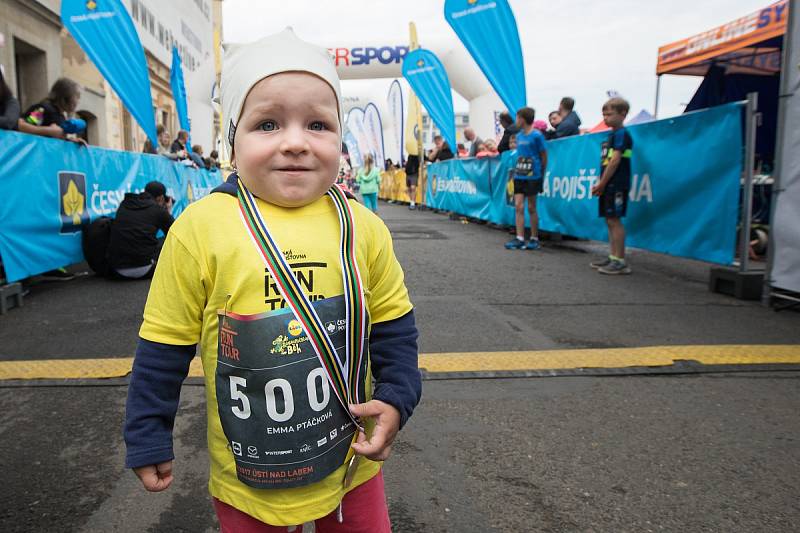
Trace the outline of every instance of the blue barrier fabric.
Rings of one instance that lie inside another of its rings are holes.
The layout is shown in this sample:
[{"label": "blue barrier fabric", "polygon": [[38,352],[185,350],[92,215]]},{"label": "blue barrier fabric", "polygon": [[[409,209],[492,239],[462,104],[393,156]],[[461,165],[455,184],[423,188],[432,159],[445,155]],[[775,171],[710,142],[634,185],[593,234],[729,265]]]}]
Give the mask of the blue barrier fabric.
[{"label": "blue barrier fabric", "polygon": [[[735,252],[743,149],[741,130],[741,104],[737,103],[630,127],[629,131],[634,140],[628,215],[624,220],[628,245],[662,253],[722,264],[732,264]],[[594,240],[608,240],[605,221],[598,217],[598,201],[589,191],[600,175],[600,145],[609,133],[597,133],[547,142],[548,164],[543,191],[538,201],[541,229]],[[514,213],[509,178],[514,162],[514,154],[506,152],[500,157],[489,160],[453,160],[430,165],[426,198],[429,206],[500,224],[514,224]]]},{"label": "blue barrier fabric", "polygon": [[177,216],[189,203],[206,195],[223,180],[221,173],[189,168],[159,156],[80,146],[75,143],[9,131],[0,131],[0,209],[0,255],[9,281],[15,281],[62,266],[82,261],[81,228],[97,217],[104,215],[113,217],[126,192],[140,192],[150,180],[161,181],[175,200],[173,215]]}]

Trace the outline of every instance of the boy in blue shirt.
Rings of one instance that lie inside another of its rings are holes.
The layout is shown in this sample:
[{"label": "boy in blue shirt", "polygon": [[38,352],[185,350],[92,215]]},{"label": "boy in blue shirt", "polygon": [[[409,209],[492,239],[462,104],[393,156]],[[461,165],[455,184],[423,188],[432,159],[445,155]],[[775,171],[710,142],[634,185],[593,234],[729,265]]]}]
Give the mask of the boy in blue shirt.
[{"label": "boy in blue shirt", "polygon": [[603,106],[602,111],[604,121],[612,130],[607,140],[602,144],[601,159],[602,174],[599,180],[592,188],[592,195],[599,197],[599,216],[605,218],[608,228],[610,255],[606,258],[591,263],[592,268],[603,274],[616,275],[630,274],[631,270],[625,261],[625,229],[621,220],[626,214],[631,178],[631,160],[633,144],[631,136],[622,125],[629,111],[629,103],[620,97],[610,98]]},{"label": "boy in blue shirt", "polygon": [[[505,249],[521,249],[534,250],[539,249],[538,229],[537,196],[543,189],[543,179],[547,163],[547,154],[544,137],[533,126],[535,110],[529,107],[523,107],[517,111],[517,124],[521,130],[516,134],[517,152],[517,161],[514,172],[514,194],[516,237],[505,244]],[[524,237],[525,222],[524,217],[525,200],[526,196],[531,227],[531,240],[526,244]]]}]

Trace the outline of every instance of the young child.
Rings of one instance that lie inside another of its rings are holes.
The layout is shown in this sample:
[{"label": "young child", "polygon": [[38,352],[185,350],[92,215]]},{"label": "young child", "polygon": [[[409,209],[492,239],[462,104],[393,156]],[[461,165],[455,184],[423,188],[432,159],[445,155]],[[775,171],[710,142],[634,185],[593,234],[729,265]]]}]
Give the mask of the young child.
[{"label": "young child", "polygon": [[[505,249],[519,249],[536,250],[540,248],[538,236],[538,216],[536,203],[538,195],[543,189],[543,179],[547,163],[547,153],[543,136],[534,127],[535,112],[533,108],[523,107],[517,113],[517,124],[521,129],[516,135],[517,162],[515,167],[514,192],[516,237],[505,244]],[[526,244],[524,237],[525,223],[524,212],[526,197],[531,227],[531,240]]]},{"label": "young child", "polygon": [[606,258],[591,263],[592,268],[603,274],[618,275],[630,274],[631,270],[625,260],[625,229],[621,220],[626,214],[631,177],[630,168],[633,144],[633,140],[623,124],[629,110],[629,102],[616,96],[607,101],[602,108],[604,123],[612,129],[607,140],[602,144],[601,159],[602,173],[599,180],[592,188],[592,194],[599,197],[599,216],[606,219],[611,254]]},{"label": "young child", "polygon": [[169,230],[150,289],[129,389],[125,424],[126,460],[148,491],[163,491],[172,483],[172,429],[182,383],[197,348],[205,375],[210,463],[210,490],[222,531],[294,531],[298,525],[315,520],[318,532],[390,532],[381,468],[398,431],[408,419],[421,395],[414,316],[388,231],[380,219],[358,203],[348,201],[334,184],[339,164],[342,116],[339,81],[328,51],[300,40],[289,29],[256,42],[227,48],[220,84],[228,144],[236,170],[218,190],[188,207]]},{"label": "young child", "polygon": [[364,204],[373,213],[377,213],[377,205],[378,195],[380,188],[381,177],[380,170],[375,166],[372,155],[368,153],[364,157],[364,163],[363,167],[359,169],[356,177],[356,181],[359,185]]}]

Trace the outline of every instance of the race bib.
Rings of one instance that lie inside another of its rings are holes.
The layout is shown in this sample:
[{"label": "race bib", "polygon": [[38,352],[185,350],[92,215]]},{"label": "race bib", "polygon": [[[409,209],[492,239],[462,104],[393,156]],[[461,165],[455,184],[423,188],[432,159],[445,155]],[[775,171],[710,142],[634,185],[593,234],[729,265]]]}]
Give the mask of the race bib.
[{"label": "race bib", "polygon": [[[289,488],[307,485],[321,480],[344,464],[356,428],[333,392],[320,362],[299,322],[288,311],[277,315],[242,315],[220,312],[216,386],[218,410],[223,429],[236,465],[237,477],[243,483],[254,488]],[[337,356],[343,360],[346,329],[344,295],[315,302],[314,307],[337,350]],[[362,361],[362,375],[366,375],[366,356]]]},{"label": "race bib", "polygon": [[533,176],[533,159],[529,157],[518,157],[515,169],[515,174],[519,176]]}]

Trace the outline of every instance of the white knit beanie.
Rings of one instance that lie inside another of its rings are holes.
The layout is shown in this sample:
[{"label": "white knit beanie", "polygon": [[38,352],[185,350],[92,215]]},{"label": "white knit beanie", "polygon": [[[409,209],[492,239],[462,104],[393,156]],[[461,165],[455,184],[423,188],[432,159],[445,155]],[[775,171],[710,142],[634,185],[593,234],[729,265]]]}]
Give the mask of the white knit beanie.
[{"label": "white knit beanie", "polygon": [[244,44],[227,44],[223,46],[224,51],[220,90],[223,119],[227,122],[223,137],[231,154],[236,129],[246,97],[254,85],[264,78],[278,73],[294,71],[310,73],[322,79],[330,85],[336,96],[338,111],[340,137],[342,130],[342,112],[340,82],[333,59],[326,49],[299,39],[289,27],[281,32],[263,38],[255,42]]}]

